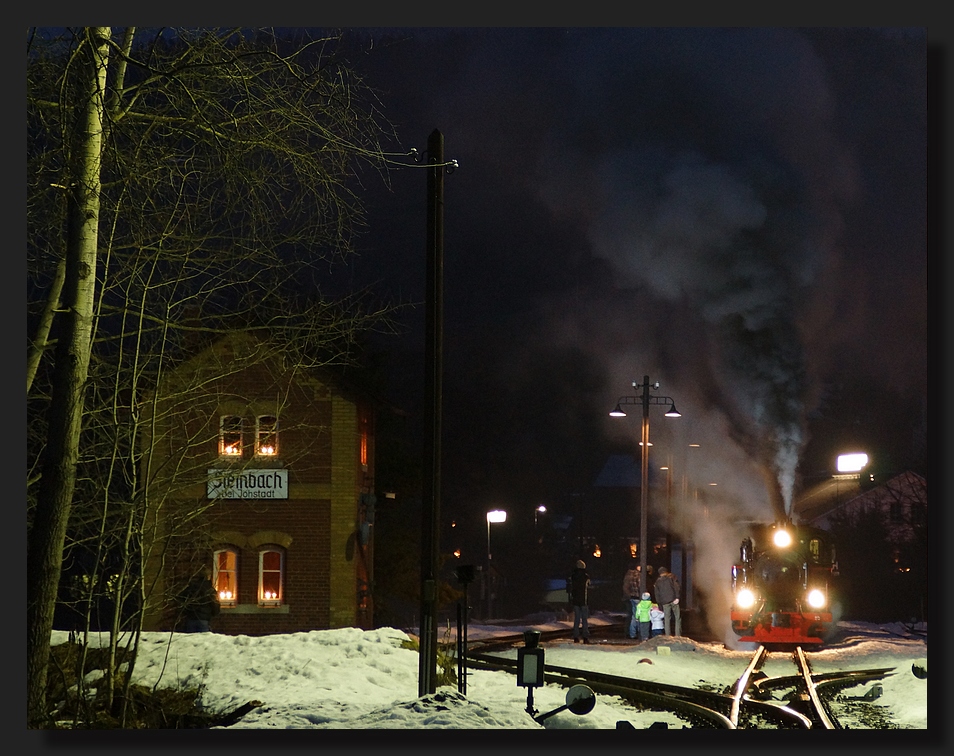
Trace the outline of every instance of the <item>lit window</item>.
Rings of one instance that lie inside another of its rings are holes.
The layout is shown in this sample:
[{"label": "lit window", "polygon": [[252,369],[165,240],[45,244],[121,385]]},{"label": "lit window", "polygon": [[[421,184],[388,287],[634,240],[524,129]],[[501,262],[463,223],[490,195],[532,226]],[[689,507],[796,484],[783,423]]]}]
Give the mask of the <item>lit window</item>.
[{"label": "lit window", "polygon": [[367,418],[361,418],[360,445],[360,463],[363,469],[366,470],[368,463],[368,437]]},{"label": "lit window", "polygon": [[222,549],[214,552],[214,571],[213,578],[220,604],[224,606],[234,606],[237,602],[238,595],[237,578],[237,552],[233,549]]},{"label": "lit window", "polygon": [[277,417],[269,415],[261,415],[257,419],[256,454],[264,456],[277,456],[278,452],[278,421]]},{"label": "lit window", "polygon": [[243,422],[241,417],[232,415],[227,415],[220,418],[220,431],[219,454],[223,456],[233,456],[240,457],[242,453],[242,440]]},{"label": "lit window", "polygon": [[268,549],[260,552],[259,557],[259,604],[266,606],[277,606],[282,603],[283,563],[283,555],[280,551]]}]

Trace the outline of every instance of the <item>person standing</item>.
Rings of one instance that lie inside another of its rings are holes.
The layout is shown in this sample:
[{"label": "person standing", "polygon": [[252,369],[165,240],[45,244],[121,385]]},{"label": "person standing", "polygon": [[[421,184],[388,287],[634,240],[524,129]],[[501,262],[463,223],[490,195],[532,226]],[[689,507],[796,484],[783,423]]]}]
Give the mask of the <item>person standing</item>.
[{"label": "person standing", "polygon": [[654,586],[655,590],[656,600],[664,612],[664,631],[665,635],[671,635],[673,628],[675,636],[681,636],[681,616],[679,604],[680,588],[679,583],[675,576],[664,567],[660,567],[659,574]]},{"label": "person standing", "polygon": [[640,566],[634,561],[624,575],[622,586],[623,600],[626,611],[627,620],[625,626],[626,634],[628,638],[635,639],[637,632],[637,626],[635,616],[635,606],[640,597],[639,583],[640,577]]},{"label": "person standing", "polygon": [[641,600],[635,605],[635,616],[639,625],[640,639],[644,641],[648,640],[650,636],[651,626],[651,615],[650,615],[652,604],[651,597],[648,592],[644,592],[641,596]]},{"label": "person standing", "polygon": [[567,580],[567,589],[569,598],[573,608],[574,617],[573,632],[574,643],[580,643],[589,644],[588,609],[588,591],[590,583],[590,578],[586,570],[586,566],[584,560],[577,560],[575,566]]},{"label": "person standing", "polygon": [[664,633],[664,614],[657,603],[653,602],[650,611],[651,631],[651,637],[655,637]]},{"label": "person standing", "polygon": [[196,632],[211,632],[210,620],[221,612],[216,590],[211,581],[211,569],[207,565],[202,571],[193,577],[180,595],[180,599],[184,621],[183,632],[191,633]]}]

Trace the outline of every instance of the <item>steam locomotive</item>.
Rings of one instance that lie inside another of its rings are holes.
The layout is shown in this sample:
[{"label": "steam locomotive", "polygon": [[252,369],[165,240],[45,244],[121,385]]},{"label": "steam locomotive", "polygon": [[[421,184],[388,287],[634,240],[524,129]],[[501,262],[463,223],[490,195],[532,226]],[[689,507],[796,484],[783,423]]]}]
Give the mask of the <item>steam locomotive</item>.
[{"label": "steam locomotive", "polygon": [[831,611],[833,579],[839,574],[834,545],[825,531],[789,522],[777,522],[770,525],[757,526],[742,540],[739,561],[731,568],[733,603],[731,610],[731,627],[742,641],[756,642],[765,645],[822,645],[832,627],[833,617]]}]

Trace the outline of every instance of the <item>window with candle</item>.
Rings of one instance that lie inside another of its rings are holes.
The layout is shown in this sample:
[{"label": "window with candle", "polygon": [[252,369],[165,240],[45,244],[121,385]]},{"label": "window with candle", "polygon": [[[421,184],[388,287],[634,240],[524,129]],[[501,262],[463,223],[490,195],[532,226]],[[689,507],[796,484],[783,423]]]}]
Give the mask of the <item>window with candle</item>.
[{"label": "window with candle", "polygon": [[362,417],[360,423],[360,438],[359,451],[360,463],[363,470],[367,471],[368,461],[368,422],[366,417]]},{"label": "window with candle", "polygon": [[283,580],[284,552],[274,547],[267,547],[259,552],[259,604],[263,606],[280,606],[283,600]]},{"label": "window with candle", "polygon": [[214,562],[213,582],[215,586],[219,601],[221,606],[235,606],[238,600],[237,571],[238,554],[236,549],[230,548],[224,548],[215,551],[213,556]]},{"label": "window with candle", "polygon": [[256,454],[262,456],[277,456],[278,452],[278,421],[277,417],[270,415],[257,416]]},{"label": "window with candle", "polygon": [[219,455],[229,457],[241,457],[242,453],[242,446],[243,422],[241,416],[225,415],[220,418],[219,449]]}]

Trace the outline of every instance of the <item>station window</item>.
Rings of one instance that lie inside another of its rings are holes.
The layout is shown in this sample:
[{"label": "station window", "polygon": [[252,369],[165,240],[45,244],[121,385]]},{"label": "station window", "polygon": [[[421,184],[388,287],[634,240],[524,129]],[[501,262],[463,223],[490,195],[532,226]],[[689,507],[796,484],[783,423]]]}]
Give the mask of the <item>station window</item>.
[{"label": "station window", "polygon": [[257,416],[256,454],[264,456],[277,456],[278,452],[278,421],[277,417],[270,415]]},{"label": "station window", "polygon": [[283,580],[284,558],[284,552],[271,548],[260,551],[259,556],[259,604],[263,606],[278,606],[282,604],[283,598]]},{"label": "station window", "polygon": [[236,549],[227,548],[214,551],[214,564],[213,581],[221,606],[234,606],[237,602],[238,597],[237,574],[237,567],[238,555]]},{"label": "station window", "polygon": [[366,417],[362,417],[360,423],[360,445],[359,449],[360,455],[360,463],[363,470],[367,471],[368,461],[368,422]]},{"label": "station window", "polygon": [[243,422],[241,416],[229,415],[225,415],[220,418],[219,447],[219,453],[221,456],[240,457],[242,453],[242,448]]}]

